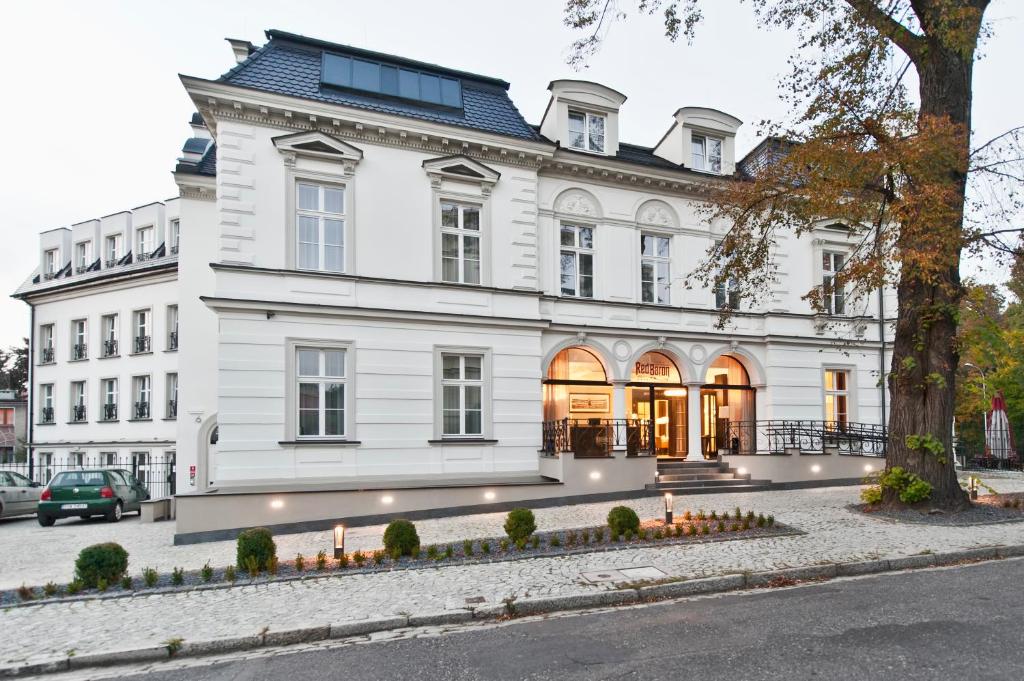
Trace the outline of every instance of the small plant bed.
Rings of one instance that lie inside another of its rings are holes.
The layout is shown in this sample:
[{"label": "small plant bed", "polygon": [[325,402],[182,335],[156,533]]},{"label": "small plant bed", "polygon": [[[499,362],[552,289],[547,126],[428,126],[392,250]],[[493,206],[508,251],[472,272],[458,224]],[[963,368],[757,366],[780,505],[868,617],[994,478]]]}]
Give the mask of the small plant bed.
[{"label": "small plant bed", "polygon": [[[250,584],[362,574],[386,571],[505,561],[657,546],[678,545],[796,535],[803,532],[775,521],[773,516],[735,509],[731,511],[687,511],[677,516],[675,524],[667,525],[660,519],[639,520],[634,513],[624,519],[627,527],[634,518],[637,523],[614,537],[610,525],[541,531],[520,515],[505,527],[510,536],[483,538],[420,546],[414,532],[403,533],[396,543],[386,534],[392,549],[347,552],[337,559],[324,551],[312,556],[298,555],[288,560],[279,560],[264,535],[259,535],[256,558],[252,552],[253,538],[247,535],[241,539],[238,565],[212,566],[208,563],[198,569],[177,568],[166,574],[149,568],[127,573],[90,589],[77,579],[67,584],[53,584],[0,591],[0,608],[20,604],[34,604],[70,599],[123,597],[244,586]],[[610,518],[617,525],[624,520],[621,514]]]},{"label": "small plant bed", "polygon": [[859,504],[849,507],[854,511],[867,514],[886,521],[949,526],[965,526],[995,524],[1024,521],[1024,493],[1014,493],[1002,494],[995,493],[980,496],[971,502],[970,506],[962,510],[951,512],[932,508],[927,501],[902,508],[885,507],[875,504]]}]

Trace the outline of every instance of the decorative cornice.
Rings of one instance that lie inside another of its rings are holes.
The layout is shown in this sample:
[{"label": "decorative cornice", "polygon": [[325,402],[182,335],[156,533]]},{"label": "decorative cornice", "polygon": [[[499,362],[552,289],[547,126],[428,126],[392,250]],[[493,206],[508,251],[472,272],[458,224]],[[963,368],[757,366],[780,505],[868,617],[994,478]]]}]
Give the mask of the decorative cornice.
[{"label": "decorative cornice", "polygon": [[203,175],[199,175],[178,172],[173,174],[174,179],[179,188],[179,197],[203,201],[216,201],[216,181],[215,177]]}]

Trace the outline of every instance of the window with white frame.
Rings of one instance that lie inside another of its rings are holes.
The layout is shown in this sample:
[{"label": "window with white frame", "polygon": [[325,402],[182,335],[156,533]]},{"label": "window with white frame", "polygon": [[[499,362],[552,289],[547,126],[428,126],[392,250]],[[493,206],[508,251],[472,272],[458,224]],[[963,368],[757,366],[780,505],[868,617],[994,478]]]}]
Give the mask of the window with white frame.
[{"label": "window with white frame", "polygon": [[117,453],[106,451],[104,452],[100,452],[99,456],[100,460],[100,465],[104,467],[113,467],[117,466]]},{"label": "window with white frame", "polygon": [[54,388],[53,384],[40,384],[40,417],[39,419],[40,423],[54,423]]},{"label": "window with white frame", "polygon": [[71,412],[70,417],[72,422],[84,422],[86,419],[86,385],[85,381],[75,381],[71,383]]},{"label": "window with white frame", "polygon": [[324,348],[298,347],[296,352],[297,410],[297,437],[302,438],[345,438],[346,349],[341,348]]},{"label": "window with white frame", "polygon": [[298,269],[338,272],[344,272],[345,191],[343,187],[301,181],[296,183],[296,209],[297,265]]},{"label": "window with white frame", "polygon": [[717,309],[739,310],[740,300],[738,280],[731,277],[724,280],[715,287],[715,303]]},{"label": "window with white frame", "polygon": [[178,330],[178,305],[168,305],[167,310],[167,350],[177,350],[179,341]]},{"label": "window with white frame", "polygon": [[169,223],[169,234],[168,243],[170,251],[170,254],[177,254],[179,250],[180,226],[180,219],[172,219]]},{"label": "window with white frame", "polygon": [[562,295],[592,298],[594,294],[594,275],[593,271],[594,243],[593,227],[564,223],[560,227],[560,283]]},{"label": "window with white frame", "polygon": [[177,415],[178,397],[178,374],[175,372],[166,374],[166,419],[175,419]]},{"label": "window with white frame", "polygon": [[606,117],[602,114],[596,114],[573,110],[568,112],[569,148],[600,153],[605,153],[605,129]]},{"label": "window with white frame", "polygon": [[49,249],[44,252],[44,276],[50,278],[54,277],[60,269],[59,262],[59,249]]},{"label": "window with white frame", "polygon": [[77,468],[79,469],[84,468],[85,462],[85,453],[80,451],[70,452],[68,456],[68,463],[71,468]]},{"label": "window with white frame", "polygon": [[91,264],[92,245],[91,241],[83,241],[76,244],[75,263],[77,273],[84,272]]},{"label": "window with white frame", "polygon": [[479,284],[481,280],[481,234],[480,207],[476,205],[469,205],[443,201],[441,205],[442,280],[447,282]]},{"label": "window with white frame", "polygon": [[108,235],[105,239],[104,253],[105,265],[109,267],[115,265],[120,259],[122,255],[121,235],[116,234],[112,235]]},{"label": "window with white frame", "polygon": [[133,376],[133,396],[134,406],[133,419],[138,420],[145,420],[151,418],[151,379],[149,375]]},{"label": "window with white frame", "polygon": [[722,173],[722,156],[723,140],[717,138],[700,135],[692,135],[691,139],[692,157],[692,169],[707,171],[717,173]]},{"label": "window with white frame", "polygon": [[118,419],[118,378],[107,378],[102,381],[101,397],[103,402],[101,418],[105,421],[113,421]]},{"label": "window with white frame", "polygon": [[46,324],[39,327],[39,339],[40,363],[51,363],[55,361],[54,352],[54,324]]},{"label": "window with white frame", "polygon": [[112,357],[118,355],[118,350],[117,344],[118,338],[118,314],[108,314],[101,317],[102,349],[102,357]]},{"label": "window with white frame", "polygon": [[474,354],[441,353],[442,374],[441,381],[442,403],[442,436],[453,437],[465,436],[480,437],[483,433],[483,355]]},{"label": "window with white frame", "polygon": [[641,286],[642,302],[664,304],[669,304],[671,300],[670,289],[670,237],[651,234],[641,234]]},{"label": "window with white frame", "polygon": [[833,429],[845,429],[848,422],[848,407],[849,371],[837,369],[826,369],[824,379],[825,401],[825,419],[829,427]]},{"label": "window with white frame", "polygon": [[845,262],[845,254],[834,252],[824,251],[822,261],[822,288],[824,308],[827,314],[834,315],[841,315],[845,313],[845,292],[842,286],[835,283],[836,276],[843,269]]},{"label": "window with white frame", "polygon": [[87,320],[83,319],[78,319],[71,322],[72,332],[72,360],[82,360],[87,358]]},{"label": "window with white frame", "polygon": [[136,234],[136,261],[148,259],[155,249],[155,230],[151,225],[137,229]]},{"label": "window with white frame", "polygon": [[133,313],[133,346],[132,351],[135,353],[145,353],[151,351],[151,313],[149,309],[138,310]]}]

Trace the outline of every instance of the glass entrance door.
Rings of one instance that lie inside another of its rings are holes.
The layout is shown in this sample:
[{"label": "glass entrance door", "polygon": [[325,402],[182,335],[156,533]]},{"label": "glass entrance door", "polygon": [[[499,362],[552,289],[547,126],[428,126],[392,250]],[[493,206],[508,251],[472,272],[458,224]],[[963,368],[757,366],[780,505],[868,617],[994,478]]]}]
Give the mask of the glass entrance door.
[{"label": "glass entrance door", "polygon": [[653,422],[653,444],[656,454],[660,456],[683,457],[687,456],[687,419],[686,388],[678,387],[632,386],[628,388],[629,417],[632,419]]}]

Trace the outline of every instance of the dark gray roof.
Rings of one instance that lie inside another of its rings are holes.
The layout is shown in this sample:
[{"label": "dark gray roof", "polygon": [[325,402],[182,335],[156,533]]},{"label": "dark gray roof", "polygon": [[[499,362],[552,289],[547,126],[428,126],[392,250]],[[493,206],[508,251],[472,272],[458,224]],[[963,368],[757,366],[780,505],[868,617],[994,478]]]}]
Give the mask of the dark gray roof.
[{"label": "dark gray roof", "polygon": [[[210,176],[215,178],[216,174],[216,144],[210,144],[203,156],[198,162],[194,163],[179,159],[174,172],[189,174]],[[192,140],[197,138],[192,138],[186,142],[186,148]],[[202,140],[205,144],[208,140]]]},{"label": "dark gray roof", "polygon": [[186,153],[193,153],[200,154],[204,153],[211,140],[193,137],[188,139],[183,146],[182,151]]},{"label": "dark gray roof", "polygon": [[[537,141],[538,135],[526,122],[507,94],[508,84],[501,80],[425,64],[390,55],[384,55],[277,31],[267,31],[269,41],[221,77],[220,82],[317,101],[338,104],[524,139]],[[461,111],[429,106],[372,94],[321,86],[322,53],[326,50],[338,54],[369,57],[399,65],[415,65],[431,69],[447,76],[458,78],[462,81],[463,107]]]}]

